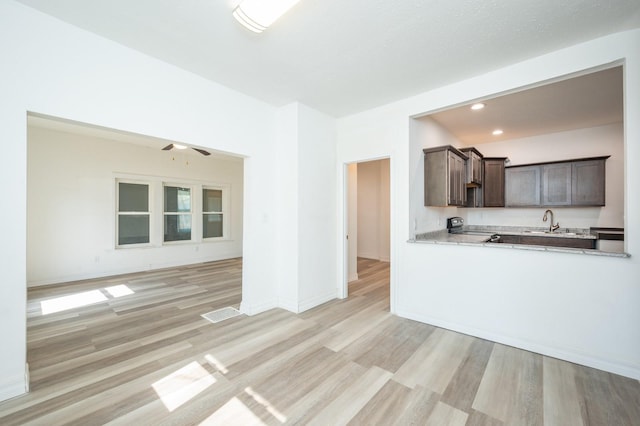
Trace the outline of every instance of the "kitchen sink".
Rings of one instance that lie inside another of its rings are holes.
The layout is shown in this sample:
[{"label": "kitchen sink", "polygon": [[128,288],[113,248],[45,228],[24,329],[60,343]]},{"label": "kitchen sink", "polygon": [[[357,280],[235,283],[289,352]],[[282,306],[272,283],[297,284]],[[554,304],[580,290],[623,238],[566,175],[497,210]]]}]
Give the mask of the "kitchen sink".
[{"label": "kitchen sink", "polygon": [[527,230],[523,233],[529,234],[550,235],[575,236],[580,234],[574,233],[576,232],[556,231],[558,232],[548,231],[528,230]]}]

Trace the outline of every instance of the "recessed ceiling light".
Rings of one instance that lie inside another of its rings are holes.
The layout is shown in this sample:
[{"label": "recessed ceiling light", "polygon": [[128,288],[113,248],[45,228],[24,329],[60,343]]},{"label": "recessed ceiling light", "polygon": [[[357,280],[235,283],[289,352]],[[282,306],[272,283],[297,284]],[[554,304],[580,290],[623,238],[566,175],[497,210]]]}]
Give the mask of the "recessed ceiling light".
[{"label": "recessed ceiling light", "polygon": [[492,132],[492,133],[494,136],[498,136],[503,134],[503,130],[499,129],[497,129]]},{"label": "recessed ceiling light", "polygon": [[475,103],[470,107],[472,111],[473,110],[480,110],[484,108],[485,106],[485,104],[483,103]]},{"label": "recessed ceiling light", "polygon": [[176,144],[174,142],[173,147],[180,150],[183,150],[187,148],[188,147],[184,145]]},{"label": "recessed ceiling light", "polygon": [[233,10],[233,15],[239,23],[251,31],[258,33],[263,31],[298,2],[300,0],[244,0]]}]

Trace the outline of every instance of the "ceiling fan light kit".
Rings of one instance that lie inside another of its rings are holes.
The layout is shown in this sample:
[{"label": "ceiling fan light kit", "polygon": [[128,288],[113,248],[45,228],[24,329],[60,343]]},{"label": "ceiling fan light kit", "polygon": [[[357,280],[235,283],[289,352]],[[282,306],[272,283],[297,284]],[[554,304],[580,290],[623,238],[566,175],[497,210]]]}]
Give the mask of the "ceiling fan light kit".
[{"label": "ceiling fan light kit", "polygon": [[[187,146],[179,144],[174,144],[172,143],[162,148],[162,150],[169,151],[175,149],[183,150],[188,148]],[[205,156],[207,156],[212,155],[207,151],[203,149],[191,147],[191,149],[192,149]]]}]

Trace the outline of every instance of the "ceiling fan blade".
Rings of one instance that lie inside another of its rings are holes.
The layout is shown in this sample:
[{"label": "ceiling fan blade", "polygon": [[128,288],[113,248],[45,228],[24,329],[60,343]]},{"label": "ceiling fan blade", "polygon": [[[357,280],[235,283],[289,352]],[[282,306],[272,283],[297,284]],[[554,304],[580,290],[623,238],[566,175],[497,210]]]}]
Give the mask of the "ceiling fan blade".
[{"label": "ceiling fan blade", "polygon": [[174,145],[172,144],[170,144],[161,149],[164,150],[169,150],[173,149]]},{"label": "ceiling fan blade", "polygon": [[196,148],[191,148],[193,149],[201,154],[205,156],[207,156],[212,155],[207,151],[202,149]]}]

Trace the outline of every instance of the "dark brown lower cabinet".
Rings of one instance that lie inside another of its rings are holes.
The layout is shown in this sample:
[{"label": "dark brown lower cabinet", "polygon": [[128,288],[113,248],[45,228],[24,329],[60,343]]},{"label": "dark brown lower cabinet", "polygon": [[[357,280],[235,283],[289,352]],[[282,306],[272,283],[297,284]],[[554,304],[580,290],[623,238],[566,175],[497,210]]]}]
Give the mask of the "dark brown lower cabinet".
[{"label": "dark brown lower cabinet", "polygon": [[506,244],[513,244],[532,245],[556,247],[578,248],[585,249],[596,249],[596,239],[575,238],[565,237],[515,235],[502,235],[501,233],[499,242]]}]

